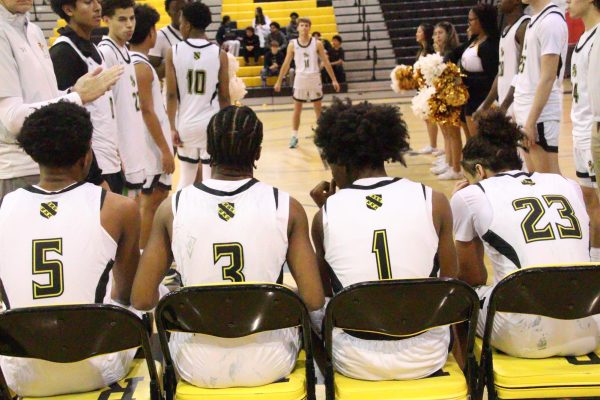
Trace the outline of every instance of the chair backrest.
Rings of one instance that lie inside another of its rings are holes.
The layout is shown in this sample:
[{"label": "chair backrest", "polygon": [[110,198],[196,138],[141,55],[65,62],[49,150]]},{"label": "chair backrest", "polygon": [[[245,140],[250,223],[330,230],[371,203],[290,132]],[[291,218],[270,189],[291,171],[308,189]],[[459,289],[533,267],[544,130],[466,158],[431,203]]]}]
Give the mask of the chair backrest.
[{"label": "chair backrest", "polygon": [[414,335],[436,327],[468,322],[468,335],[465,349],[467,364],[465,370],[467,384],[473,394],[474,389],[476,364],[473,350],[479,305],[479,299],[474,290],[464,282],[452,279],[427,278],[410,280],[388,280],[355,284],[346,288],[334,296],[327,306],[324,335],[327,354],[326,389],[327,400],[335,399],[332,345],[332,332],[334,327],[355,331],[381,334],[400,337]]},{"label": "chair backrest", "polygon": [[303,341],[306,359],[307,399],[315,400],[315,381],[311,341],[310,318],[306,307],[300,297],[288,288],[277,284],[261,283],[240,283],[236,284],[221,284],[184,287],[163,297],[156,308],[156,322],[162,350],[165,357],[165,377],[164,382],[167,399],[173,399],[176,388],[176,382],[172,358],[169,350],[167,332],[197,333],[226,338],[237,338],[265,331],[296,327],[302,327]]},{"label": "chair backrest", "polygon": [[489,308],[497,312],[508,312],[540,315],[558,319],[578,319],[600,313],[600,265],[576,265],[572,266],[536,267],[523,269],[509,275],[497,284],[491,296]]},{"label": "chair backrest", "polygon": [[328,304],[326,321],[331,324],[331,328],[335,327],[351,330],[370,332],[393,336],[406,336],[413,335],[438,326],[449,325],[470,320],[477,311],[479,302],[476,294],[471,287],[459,280],[428,278],[411,280],[390,280],[360,283],[347,287],[336,295]]},{"label": "chair backrest", "polygon": [[[151,397],[158,399],[159,393],[157,372],[152,358],[147,330],[141,318],[121,307],[102,304],[47,306],[11,309],[0,314],[0,355],[16,357],[39,359],[59,363],[70,363],[84,360],[98,355],[112,353],[142,346],[145,354],[151,380],[151,388],[156,391]],[[5,386],[4,378],[0,370],[0,381]]]}]

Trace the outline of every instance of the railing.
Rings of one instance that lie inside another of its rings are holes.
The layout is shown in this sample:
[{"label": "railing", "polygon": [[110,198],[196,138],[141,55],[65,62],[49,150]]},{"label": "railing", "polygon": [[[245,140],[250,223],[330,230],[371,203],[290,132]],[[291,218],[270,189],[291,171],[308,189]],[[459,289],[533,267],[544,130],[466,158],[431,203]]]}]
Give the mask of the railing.
[{"label": "railing", "polygon": [[376,73],[376,67],[378,60],[377,48],[378,47],[374,46],[373,50],[373,54],[372,73],[372,81],[376,81],[377,80]]}]

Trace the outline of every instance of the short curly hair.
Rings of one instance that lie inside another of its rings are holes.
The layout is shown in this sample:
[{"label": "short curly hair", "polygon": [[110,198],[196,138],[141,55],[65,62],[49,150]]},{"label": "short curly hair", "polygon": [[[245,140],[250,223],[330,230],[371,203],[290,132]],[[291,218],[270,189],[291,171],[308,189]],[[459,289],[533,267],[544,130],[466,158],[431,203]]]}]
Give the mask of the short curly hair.
[{"label": "short curly hair", "polygon": [[348,98],[345,102],[335,97],[332,105],[324,109],[318,121],[314,141],[316,145],[322,152],[324,158],[328,163],[348,167],[354,170],[365,168],[379,168],[387,161],[397,161],[405,165],[401,150],[408,148],[408,142],[409,136],[407,127],[398,108],[391,105],[377,105],[366,102],[362,102],[355,105]]},{"label": "short curly hair", "polygon": [[150,6],[145,4],[137,4],[134,11],[135,13],[136,23],[134,32],[129,42],[134,45],[141,44],[149,35],[152,29],[160,21],[160,15],[157,10]]},{"label": "short curly hair", "polygon": [[70,18],[65,12],[63,9],[63,6],[68,5],[75,7],[76,3],[76,0],[51,0],[50,3],[51,8],[53,12],[57,14],[61,19],[62,17],[65,21],[69,22]]},{"label": "short curly hair", "polygon": [[55,167],[70,167],[86,155],[90,148],[93,128],[89,112],[84,108],[73,103],[61,101],[43,107],[32,113],[25,121],[17,140],[21,148],[35,161],[42,166]]},{"label": "short curly hair", "polygon": [[181,11],[182,15],[185,19],[193,28],[198,29],[204,31],[210,25],[212,21],[211,12],[208,6],[200,2],[194,2],[186,4]]},{"label": "short curly hair", "polygon": [[136,4],[134,0],[101,0],[102,6],[102,16],[113,17],[115,14],[117,9],[123,9],[134,8]]}]

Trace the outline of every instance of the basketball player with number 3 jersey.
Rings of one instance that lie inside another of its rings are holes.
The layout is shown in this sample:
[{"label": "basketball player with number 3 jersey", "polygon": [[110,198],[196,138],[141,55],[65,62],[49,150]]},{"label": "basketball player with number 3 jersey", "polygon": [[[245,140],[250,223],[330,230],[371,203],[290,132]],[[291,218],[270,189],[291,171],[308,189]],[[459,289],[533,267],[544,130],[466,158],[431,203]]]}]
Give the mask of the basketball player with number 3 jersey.
[{"label": "basketball player with number 3 jersey", "polygon": [[[173,144],[177,146],[177,152],[180,163],[180,175],[178,190],[202,179],[203,175],[210,178],[209,157],[207,150],[206,133],[209,121],[220,109],[230,104],[229,90],[228,61],[226,53],[215,44],[208,41],[205,30],[211,22],[210,8],[200,2],[188,3],[182,8],[180,26],[184,40],[176,44],[167,52],[166,69],[167,101],[167,110],[173,138]],[[207,166],[206,171],[199,167],[201,163]]]},{"label": "basketball player with number 3 jersey", "polygon": [[319,61],[322,63],[331,79],[336,92],[340,91],[340,87],[324,49],[322,42],[310,36],[311,22],[309,18],[299,18],[298,23],[299,37],[289,42],[285,60],[279,74],[278,79],[274,87],[275,92],[280,92],[282,82],[289,70],[293,58],[295,65],[294,94],[293,92],[294,105],[292,134],[289,145],[290,148],[296,148],[298,144],[298,133],[303,103],[312,102],[314,107],[316,118],[320,117],[323,92],[320,71]]}]

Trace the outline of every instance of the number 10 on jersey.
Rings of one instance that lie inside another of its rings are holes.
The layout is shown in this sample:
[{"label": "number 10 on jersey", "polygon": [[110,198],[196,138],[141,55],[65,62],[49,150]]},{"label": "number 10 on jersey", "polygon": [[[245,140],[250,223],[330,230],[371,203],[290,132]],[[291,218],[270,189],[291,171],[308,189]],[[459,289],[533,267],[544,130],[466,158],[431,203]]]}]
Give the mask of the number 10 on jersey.
[{"label": "number 10 on jersey", "polygon": [[187,73],[187,82],[188,94],[193,95],[202,95],[205,93],[206,77],[206,72],[203,70],[195,70],[189,69]]}]

